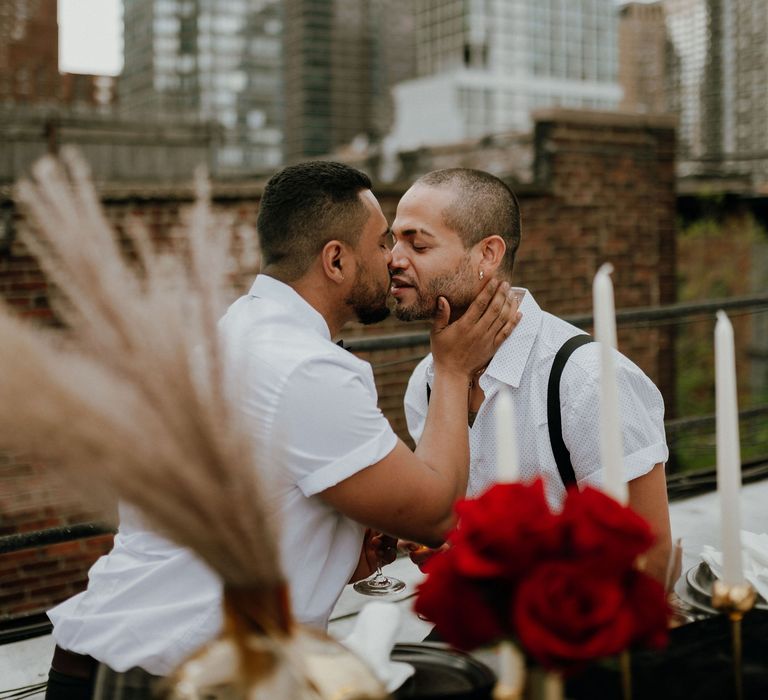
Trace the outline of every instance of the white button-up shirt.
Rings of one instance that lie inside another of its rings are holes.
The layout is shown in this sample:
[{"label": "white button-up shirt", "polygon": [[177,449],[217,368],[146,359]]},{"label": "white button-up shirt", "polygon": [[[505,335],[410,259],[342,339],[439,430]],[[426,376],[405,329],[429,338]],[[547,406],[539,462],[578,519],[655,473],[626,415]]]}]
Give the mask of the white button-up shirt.
[{"label": "white button-up shirt", "polygon": [[[567,339],[583,331],[542,310],[530,293],[526,292],[520,309],[523,317],[508,339],[499,348],[479,381],[485,397],[470,430],[470,472],[468,496],[479,495],[496,481],[497,428],[494,414],[497,397],[501,387],[509,387],[516,417],[521,481],[528,481],[540,475],[544,477],[549,502],[554,508],[563,502],[565,491],[551,448],[547,416],[547,387],[554,356]],[[561,378],[560,391],[563,440],[570,454],[578,484],[600,486],[602,479],[599,442],[599,347],[597,343],[589,343],[576,349],[567,362]],[[664,430],[664,407],[661,394],[649,378],[627,358],[616,351],[616,367],[623,440],[624,472],[627,481],[649,472],[655,464],[666,462],[668,455]],[[428,403],[426,385],[431,382],[433,365],[431,353],[421,361],[411,376],[405,396],[405,413],[410,434],[417,443],[424,429]]]},{"label": "white button-up shirt", "polygon": [[[293,611],[299,622],[324,627],[334,604],[358,563],[365,528],[330,507],[316,495],[389,455],[398,439],[377,406],[377,395],[370,365],[332,343],[325,319],[289,286],[260,274],[247,295],[234,302],[221,321],[220,330],[230,357],[229,368],[244,415],[260,449],[256,462],[260,474],[265,506],[279,536],[281,564],[290,586]],[[221,585],[216,576],[191,553],[146,530],[131,509],[121,507],[121,524],[112,551],[91,567],[88,589],[48,612],[60,647],[92,656],[119,672],[137,665],[156,675],[166,675],[221,628]]]}]

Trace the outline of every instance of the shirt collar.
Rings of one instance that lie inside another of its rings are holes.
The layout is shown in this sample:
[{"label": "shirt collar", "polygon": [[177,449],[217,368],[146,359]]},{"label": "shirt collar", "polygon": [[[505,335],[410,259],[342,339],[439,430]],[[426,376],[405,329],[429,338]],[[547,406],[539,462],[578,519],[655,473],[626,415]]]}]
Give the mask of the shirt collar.
[{"label": "shirt collar", "polygon": [[489,377],[515,388],[519,387],[522,376],[541,326],[543,312],[530,291],[526,290],[520,309],[522,318],[511,334],[502,344],[496,352],[480,381],[481,388],[486,389],[484,380]]},{"label": "shirt collar", "polygon": [[250,297],[270,299],[286,308],[293,320],[306,325],[311,328],[327,340],[331,339],[329,328],[324,317],[290,286],[274,278],[264,274],[258,274],[249,292]]},{"label": "shirt collar", "polygon": [[[527,289],[520,307],[522,318],[511,334],[502,344],[494,355],[486,370],[480,379],[480,386],[486,394],[493,380],[506,384],[515,388],[519,387],[523,373],[541,325],[543,312],[531,293]],[[434,363],[431,359],[426,369],[427,380],[431,383],[434,377]]]}]

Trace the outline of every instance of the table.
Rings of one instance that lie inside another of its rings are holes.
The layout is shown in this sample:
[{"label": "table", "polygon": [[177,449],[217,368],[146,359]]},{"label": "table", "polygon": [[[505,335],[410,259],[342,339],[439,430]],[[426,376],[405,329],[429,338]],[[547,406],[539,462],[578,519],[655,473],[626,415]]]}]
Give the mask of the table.
[{"label": "table", "polygon": [[[673,538],[682,538],[684,572],[697,562],[701,545],[706,543],[719,547],[719,509],[716,492],[670,503]],[[48,635],[10,644],[0,647],[0,692],[46,680],[54,640]],[[385,572],[407,582],[404,590],[382,600],[392,600],[403,613],[402,625],[396,639],[399,644],[421,642],[431,629],[431,625],[418,619],[411,609],[414,590],[423,576],[407,557],[401,557],[385,568]],[[768,479],[743,486],[742,507],[743,529],[758,532],[768,532]],[[332,613],[328,632],[335,638],[342,639],[353,629],[356,616],[364,604],[373,598],[355,593],[349,585],[344,591]],[[496,664],[493,654],[483,653],[478,656],[492,667]]]}]

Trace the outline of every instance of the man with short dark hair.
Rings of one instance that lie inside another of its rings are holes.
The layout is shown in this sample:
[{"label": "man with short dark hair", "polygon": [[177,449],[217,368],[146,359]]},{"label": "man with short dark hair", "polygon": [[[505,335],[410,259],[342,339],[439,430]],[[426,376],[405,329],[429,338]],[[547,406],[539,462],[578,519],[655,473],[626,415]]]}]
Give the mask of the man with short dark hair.
[{"label": "man with short dark hair", "polygon": [[[394,559],[394,538],[370,535],[373,531],[439,545],[452,523],[454,502],[466,492],[469,456],[466,422],[468,380],[510,333],[517,319],[506,282],[488,281],[459,322],[449,324],[450,305],[442,299],[431,336],[435,362],[434,394],[419,446],[414,453],[397,437],[379,409],[371,367],[331,341],[347,321],[375,322],[387,316],[390,253],[388,224],[364,174],[339,163],[311,162],[285,168],[268,182],[261,202],[257,224],[264,264],[249,293],[233,303],[219,324],[228,357],[228,368],[243,416],[254,435],[266,508],[277,524],[282,567],[289,583],[293,613],[299,622],[322,628],[346,583],[370,575],[379,562]],[[49,699],[89,697],[93,669],[99,661],[106,677],[135,685],[132,698],[149,697],[154,677],[165,675],[218,632],[222,623],[220,582],[193,554],[146,530],[136,514],[125,508],[113,550],[90,569],[88,590],[50,611],[57,647],[49,687]]]},{"label": "man with short dark hair", "polygon": [[[400,200],[392,227],[395,243],[392,252],[392,292],[396,301],[395,314],[406,321],[434,317],[437,297],[444,296],[452,307],[452,320],[460,318],[487,277],[495,275],[512,283],[515,256],[521,237],[519,202],[509,187],[493,175],[477,170],[454,168],[432,172],[418,179]],[[555,357],[568,340],[582,334],[581,330],[542,310],[527,290],[521,302],[522,320],[511,337],[503,343],[487,366],[472,379],[469,411],[471,456],[469,494],[478,494],[494,483],[497,471],[495,407],[500,390],[510,391],[516,414],[521,479],[527,481],[542,475],[550,504],[559,506],[571,481],[562,475],[550,439],[547,406],[548,381]],[[627,358],[615,352],[624,449],[624,473],[629,483],[629,504],[649,521],[659,540],[648,556],[648,570],[661,579],[665,575],[671,543],[664,465],[668,455],[664,431],[662,397],[649,378]],[[602,484],[599,441],[599,348],[595,342],[576,348],[565,365],[559,391],[562,437],[570,457],[573,482],[580,486]],[[406,416],[410,433],[417,442],[423,434],[433,378],[433,359],[430,354],[414,369],[405,397]]]}]

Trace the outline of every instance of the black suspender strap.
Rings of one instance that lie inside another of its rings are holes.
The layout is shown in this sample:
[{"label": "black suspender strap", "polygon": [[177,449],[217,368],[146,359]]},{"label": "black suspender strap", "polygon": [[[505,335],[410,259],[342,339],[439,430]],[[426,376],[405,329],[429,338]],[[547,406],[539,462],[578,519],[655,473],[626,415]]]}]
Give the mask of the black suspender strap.
[{"label": "black suspender strap", "polygon": [[547,395],[547,409],[548,425],[551,447],[562,481],[566,488],[577,485],[576,478],[569,452],[563,440],[560,398],[560,383],[563,370],[570,355],[580,346],[593,341],[591,335],[579,334],[568,339],[561,347],[555,356],[549,377]]},{"label": "black suspender strap", "polygon": [[[552,451],[563,483],[566,488],[577,484],[569,452],[563,440],[560,400],[560,383],[563,370],[571,354],[579,347],[594,340],[590,335],[580,334],[569,338],[561,347],[555,356],[549,377],[547,395],[547,407],[548,427]],[[429,404],[431,389],[428,383],[426,389],[427,403]]]}]

